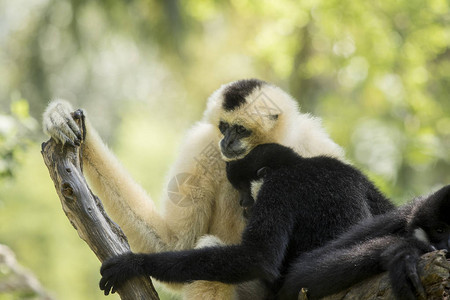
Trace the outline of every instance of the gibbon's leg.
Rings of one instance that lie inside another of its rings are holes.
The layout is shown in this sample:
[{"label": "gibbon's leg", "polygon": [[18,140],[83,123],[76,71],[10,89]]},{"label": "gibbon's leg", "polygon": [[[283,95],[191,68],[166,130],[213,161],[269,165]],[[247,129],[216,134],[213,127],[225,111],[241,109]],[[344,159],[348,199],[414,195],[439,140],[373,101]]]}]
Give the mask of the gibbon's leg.
[{"label": "gibbon's leg", "polygon": [[[168,217],[177,219],[171,223],[178,228],[172,229],[156,210],[154,203],[141,187],[135,182],[104,143],[86,118],[86,137],[82,145],[84,158],[83,163],[85,173],[93,189],[102,200],[107,212],[112,218],[124,231],[133,250],[145,252],[157,252],[174,249],[193,248],[196,238],[206,233],[208,225],[212,200],[212,196],[210,192],[201,188],[208,185],[202,177],[194,188],[201,190],[196,192],[197,198],[191,201],[194,205],[187,207],[174,207]],[[43,124],[45,132],[59,141],[64,143],[77,138],[77,128],[72,121],[70,113],[74,110],[69,103],[60,99],[51,103],[43,114]],[[180,156],[178,165],[183,167],[183,171],[174,169],[171,173],[195,173],[196,163],[189,163],[189,157]],[[187,185],[180,193],[190,197],[194,194]],[[199,130],[200,135],[211,131],[193,128],[190,135],[194,137]],[[202,139],[209,142],[212,140],[211,136],[207,136]],[[197,153],[189,153],[188,156],[195,158]],[[180,228],[184,229],[178,232]]]}]

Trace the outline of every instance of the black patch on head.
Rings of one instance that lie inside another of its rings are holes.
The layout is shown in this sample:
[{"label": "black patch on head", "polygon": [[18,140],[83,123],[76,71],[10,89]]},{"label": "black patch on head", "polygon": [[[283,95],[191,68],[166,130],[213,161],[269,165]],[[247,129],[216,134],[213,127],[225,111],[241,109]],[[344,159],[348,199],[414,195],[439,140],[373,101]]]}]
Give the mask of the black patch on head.
[{"label": "black patch on head", "polygon": [[254,79],[243,79],[245,80],[240,80],[227,87],[224,92],[224,99],[222,107],[225,111],[229,111],[234,109],[245,103],[245,97],[252,93],[255,88],[258,88],[266,83],[262,80]]}]

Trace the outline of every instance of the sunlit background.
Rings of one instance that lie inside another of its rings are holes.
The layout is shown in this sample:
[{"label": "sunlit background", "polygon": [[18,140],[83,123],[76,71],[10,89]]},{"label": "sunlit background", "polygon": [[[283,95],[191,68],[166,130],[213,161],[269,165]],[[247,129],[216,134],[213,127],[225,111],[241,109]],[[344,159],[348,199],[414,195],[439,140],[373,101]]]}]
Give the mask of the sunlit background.
[{"label": "sunlit background", "polygon": [[[18,262],[34,274],[48,293],[56,299],[105,299],[98,287],[100,263],[72,228],[64,214],[40,153],[40,143],[47,139],[41,129],[41,115],[49,100],[58,97],[67,99],[77,107],[84,107],[91,121],[125,166],[157,201],[163,188],[165,173],[177,154],[179,144],[186,130],[201,118],[207,97],[223,83],[243,78],[254,77],[275,83],[297,98],[302,110],[320,116],[333,139],[345,148],[349,159],[371,177],[383,191],[398,203],[450,183],[450,13],[448,0],[404,0],[356,1],[352,0],[256,1],[189,1],[167,0],[92,1],[72,0],[0,0],[0,243],[8,246],[15,252]],[[20,291],[0,294],[0,299],[34,299],[39,296]],[[0,285],[11,279],[12,271],[0,260]]]}]

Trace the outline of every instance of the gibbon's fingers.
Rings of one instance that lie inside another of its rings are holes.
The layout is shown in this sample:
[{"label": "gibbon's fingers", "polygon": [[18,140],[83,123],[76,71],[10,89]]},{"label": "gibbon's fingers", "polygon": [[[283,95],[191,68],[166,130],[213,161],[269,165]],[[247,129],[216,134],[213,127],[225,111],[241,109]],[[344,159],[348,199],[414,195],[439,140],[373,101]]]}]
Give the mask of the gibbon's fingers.
[{"label": "gibbon's fingers", "polygon": [[389,272],[391,284],[393,288],[394,293],[398,299],[413,300],[417,299],[415,292],[424,293],[423,288],[418,275],[416,266],[417,262],[417,256],[406,253],[400,253],[392,260]]},{"label": "gibbon's fingers", "polygon": [[75,135],[79,142],[82,138],[81,132],[78,125],[76,123],[73,118],[74,117],[70,117],[69,119],[68,117],[67,123],[70,128]]},{"label": "gibbon's fingers", "polygon": [[[67,143],[74,147],[75,147],[76,143],[76,140],[72,140],[67,134],[66,136],[66,132],[71,132],[70,129],[67,124],[62,124],[58,127],[54,126],[47,128],[46,129],[46,133],[56,140],[58,143],[62,143],[63,145]],[[49,118],[53,123],[54,121],[52,117]]]},{"label": "gibbon's fingers", "polygon": [[62,100],[58,100],[51,103],[46,110],[43,115],[43,124],[44,132],[51,136],[57,141],[63,143],[63,144],[68,143],[72,145],[76,145],[80,143],[80,139],[78,139],[78,135],[81,136],[81,133],[78,127],[72,118],[71,110],[73,110],[71,106],[68,102]]},{"label": "gibbon's fingers", "polygon": [[105,281],[101,287],[100,285],[100,289],[104,291],[104,295],[109,295],[111,292],[111,294],[115,293],[117,289],[117,285],[112,281],[114,280],[105,280]]},{"label": "gibbon's fingers", "polygon": [[64,134],[74,143],[79,146],[79,145],[81,141],[80,136],[81,138],[81,133],[79,129],[77,124],[75,122],[72,117],[72,115],[63,115],[64,123],[62,123],[60,127],[58,129],[64,130]]},{"label": "gibbon's fingers", "polygon": [[411,283],[413,287],[414,291],[415,291],[419,294],[422,299],[425,299],[426,297],[425,291],[419,276],[417,268],[417,262],[413,257],[409,256],[405,257],[405,269],[407,277]]},{"label": "gibbon's fingers", "polygon": [[[107,295],[111,292],[111,293],[115,293],[116,287],[119,281],[117,280],[119,276],[118,275],[114,270],[109,270],[102,272],[102,277],[99,283],[99,285],[100,289],[104,291],[104,294]],[[113,289],[114,291],[111,290]]]},{"label": "gibbon's fingers", "polygon": [[100,271],[102,277],[99,283],[99,287],[106,292],[109,293],[111,289],[115,292],[117,288],[121,285],[127,280],[131,278],[144,273],[142,268],[143,260],[142,255],[138,255],[128,252],[111,258],[105,261],[102,265]]},{"label": "gibbon's fingers", "polygon": [[46,131],[50,136],[54,138],[58,141],[63,143],[63,144],[69,141],[76,142],[77,138],[74,132],[69,126],[67,122],[68,119],[65,117],[63,117],[56,112],[49,115],[50,124],[46,123]]},{"label": "gibbon's fingers", "polygon": [[108,295],[111,288],[109,281],[104,277],[102,277],[99,283],[99,287],[103,292],[104,290],[104,295]]},{"label": "gibbon's fingers", "polygon": [[116,292],[117,289],[116,286],[114,285],[111,290],[111,294],[117,293]]}]

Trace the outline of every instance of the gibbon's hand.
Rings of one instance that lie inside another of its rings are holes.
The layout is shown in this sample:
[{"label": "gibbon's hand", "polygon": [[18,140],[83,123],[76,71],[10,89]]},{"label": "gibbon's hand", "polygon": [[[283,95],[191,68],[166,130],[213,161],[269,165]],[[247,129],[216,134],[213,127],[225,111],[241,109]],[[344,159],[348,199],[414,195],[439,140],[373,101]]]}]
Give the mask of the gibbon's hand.
[{"label": "gibbon's hand", "polygon": [[110,294],[108,292],[115,293],[120,286],[127,280],[133,277],[144,274],[143,265],[143,256],[129,252],[128,253],[113,257],[105,261],[102,265],[100,272],[102,276],[99,285],[100,289],[103,290],[105,295]]},{"label": "gibbon's hand", "polygon": [[71,105],[67,101],[61,100],[56,100],[49,105],[45,111],[43,115],[43,126],[44,132],[57,141],[63,144],[67,143],[73,146],[79,146],[82,138],[81,132],[78,126],[75,122],[73,118],[81,117],[83,111],[79,110],[72,115],[73,109]]},{"label": "gibbon's hand", "polygon": [[[391,265],[389,271],[394,292],[396,296],[402,299],[408,299],[412,300],[421,299],[426,299],[426,294],[417,269],[417,265],[419,256],[415,253],[411,253],[410,251],[404,251],[400,250],[391,261]],[[416,295],[420,296],[418,299]]]}]

